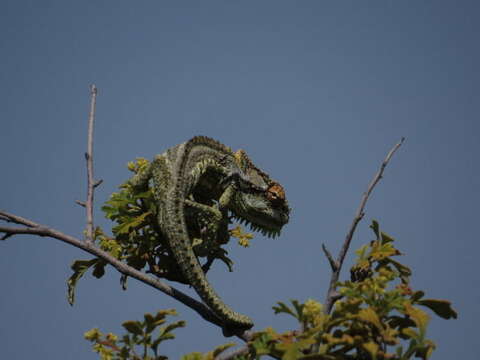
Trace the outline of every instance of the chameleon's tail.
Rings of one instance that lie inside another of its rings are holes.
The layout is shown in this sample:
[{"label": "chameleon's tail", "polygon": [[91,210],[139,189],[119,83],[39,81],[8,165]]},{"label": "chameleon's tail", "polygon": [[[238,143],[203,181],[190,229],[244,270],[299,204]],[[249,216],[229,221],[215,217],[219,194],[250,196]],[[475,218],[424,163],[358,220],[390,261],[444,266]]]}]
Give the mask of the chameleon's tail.
[{"label": "chameleon's tail", "polygon": [[251,319],[245,315],[240,314],[234,311],[226,305],[215,291],[208,281],[193,251],[187,234],[179,230],[179,224],[177,223],[176,231],[169,231],[169,239],[171,247],[177,262],[183,274],[201,298],[226,325],[248,329],[252,327],[253,323]]}]

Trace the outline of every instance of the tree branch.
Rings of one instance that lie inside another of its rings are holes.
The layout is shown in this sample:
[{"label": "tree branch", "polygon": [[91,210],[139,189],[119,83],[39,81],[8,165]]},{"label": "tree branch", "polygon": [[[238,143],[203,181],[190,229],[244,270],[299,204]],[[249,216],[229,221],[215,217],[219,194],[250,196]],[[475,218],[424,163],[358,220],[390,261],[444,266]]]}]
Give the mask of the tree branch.
[{"label": "tree branch", "polygon": [[86,234],[86,242],[93,243],[94,224],[93,223],[93,208],[94,188],[99,185],[94,181],[93,170],[93,128],[95,115],[96,101],[97,89],[93,83],[90,87],[91,101],[88,122],[88,128],[87,151],[85,155],[87,166],[87,199],[85,204],[87,221]]},{"label": "tree branch", "polygon": [[368,186],[367,190],[363,195],[358,209],[348,231],[342,247],[339,253],[336,261],[332,263],[332,257],[327,255],[330,253],[325,252],[326,248],[323,244],[323,248],[332,268],[332,274],[325,302],[325,313],[330,313],[335,302],[339,298],[339,294],[335,290],[335,286],[338,281],[342,266],[351,242],[355,231],[358,224],[364,216],[364,209],[371,193],[376,185],[380,180],[387,165],[393,155],[403,143],[405,139],[403,136],[400,141],[392,148],[383,161],[378,171],[373,178]]},{"label": "tree branch", "polygon": [[249,351],[249,349],[247,345],[243,345],[243,346],[237,348],[231,351],[225,352],[227,353],[222,353],[216,357],[215,356],[215,360],[231,360],[239,356],[247,354]]},{"label": "tree branch", "polygon": [[[121,273],[128,276],[136,279],[162,292],[194,310],[205,320],[218,326],[223,328],[222,322],[207,306],[191,297],[179,290],[163,282],[129,266],[91,243],[80,240],[72,236],[65,234],[60,231],[7,212],[0,210],[0,219],[25,226],[16,228],[12,227],[0,226],[0,233],[4,233],[3,240],[19,234],[27,234],[54,238],[83,250],[97,257],[102,259],[115,268]],[[247,342],[252,334],[249,330],[233,334]]]}]

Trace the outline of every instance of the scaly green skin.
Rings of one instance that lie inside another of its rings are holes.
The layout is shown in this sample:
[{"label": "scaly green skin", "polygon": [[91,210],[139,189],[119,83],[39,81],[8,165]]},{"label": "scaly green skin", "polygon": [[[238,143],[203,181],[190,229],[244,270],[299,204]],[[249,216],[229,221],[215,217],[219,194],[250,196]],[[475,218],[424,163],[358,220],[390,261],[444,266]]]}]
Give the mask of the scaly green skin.
[{"label": "scaly green skin", "polygon": [[209,233],[216,233],[220,237],[228,236],[228,211],[238,218],[251,224],[252,228],[261,230],[265,234],[276,236],[284,224],[288,222],[290,212],[282,187],[257,168],[253,164],[243,151],[234,152],[226,146],[210,138],[197,136],[186,142],[176,146],[157,156],[149,166],[130,180],[133,187],[146,188],[152,180],[155,199],[158,203],[158,223],[162,233],[166,237],[175,259],[185,279],[191,284],[202,299],[228,327],[251,328],[254,323],[246,316],[235,312],[223,303],[206,278],[193,250],[186,221],[186,209],[201,211],[204,218],[208,219]]}]

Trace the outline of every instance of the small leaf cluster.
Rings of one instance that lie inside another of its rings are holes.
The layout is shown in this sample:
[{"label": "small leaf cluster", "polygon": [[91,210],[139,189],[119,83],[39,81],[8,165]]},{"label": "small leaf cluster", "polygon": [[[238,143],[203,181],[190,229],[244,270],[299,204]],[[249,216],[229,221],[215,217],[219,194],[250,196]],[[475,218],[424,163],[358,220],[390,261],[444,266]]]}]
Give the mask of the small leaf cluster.
[{"label": "small leaf cluster", "polygon": [[377,238],[357,251],[358,259],[351,271],[351,280],[338,283],[336,289],[340,296],[331,314],[326,314],[322,304],[311,299],[302,304],[295,300],[291,300],[292,306],[280,302],[273,308],[276,314],[285,313],[296,318],[302,330],[277,333],[274,329],[268,328],[255,334],[249,344],[250,354],[237,359],[258,359],[266,355],[285,360],[301,359],[334,360],[362,359],[375,360],[385,359],[404,360],[414,358],[428,359],[435,348],[435,344],[425,336],[430,316],[420,307],[428,308],[444,319],[456,318],[457,314],[452,308],[449,301],[423,298],[425,292],[412,290],[409,283],[411,269],[391,258],[401,254],[393,245],[394,239],[380,230],[378,224],[375,220],[371,226]]},{"label": "small leaf cluster", "polygon": [[87,331],[84,335],[85,339],[93,343],[92,347],[94,351],[98,353],[101,360],[164,360],[169,358],[159,354],[159,345],[164,341],[176,338],[172,331],[185,326],[185,321],[179,321],[166,324],[166,317],[170,315],[178,315],[174,309],[159,311],[155,316],[148,313],[144,315],[144,321],[127,321],[122,324],[127,333],[121,337],[111,333],[104,334],[96,328]]}]

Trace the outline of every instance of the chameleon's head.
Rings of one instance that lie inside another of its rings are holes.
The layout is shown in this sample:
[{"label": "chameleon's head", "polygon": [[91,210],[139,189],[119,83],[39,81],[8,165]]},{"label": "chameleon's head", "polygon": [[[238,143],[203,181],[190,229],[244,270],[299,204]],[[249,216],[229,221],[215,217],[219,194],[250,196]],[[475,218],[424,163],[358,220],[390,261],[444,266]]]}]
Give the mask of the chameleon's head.
[{"label": "chameleon's head", "polygon": [[230,204],[230,209],[239,221],[249,224],[252,229],[272,237],[279,235],[281,229],[289,220],[290,209],[285,196],[285,192],[282,186],[256,167],[250,160],[244,151],[240,150],[235,153],[235,157],[240,168],[245,176],[245,179],[240,179],[233,194],[233,200]]}]

